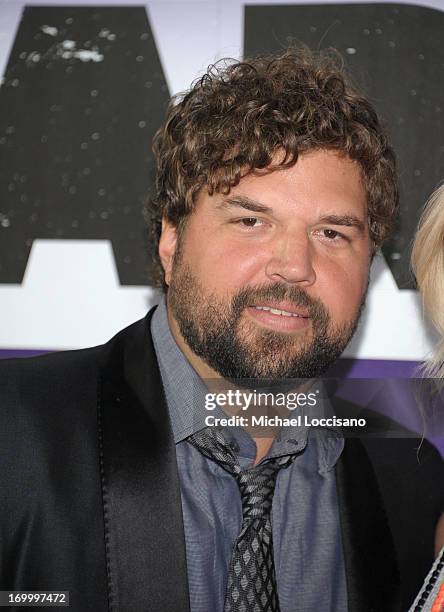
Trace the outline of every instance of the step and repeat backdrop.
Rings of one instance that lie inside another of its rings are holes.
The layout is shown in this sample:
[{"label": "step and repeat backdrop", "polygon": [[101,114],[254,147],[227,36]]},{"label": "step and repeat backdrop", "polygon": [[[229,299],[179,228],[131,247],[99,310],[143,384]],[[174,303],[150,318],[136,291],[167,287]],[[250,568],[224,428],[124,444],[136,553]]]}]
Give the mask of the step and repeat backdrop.
[{"label": "step and repeat backdrop", "polygon": [[0,90],[0,356],[29,355],[49,350],[79,348],[104,342],[124,326],[143,316],[160,297],[149,285],[146,272],[151,250],[141,211],[153,180],[152,136],[161,122],[169,96],[188,87],[211,63],[222,57],[240,57],[284,48],[291,41],[301,41],[316,49],[334,47],[340,51],[356,83],[369,96],[384,119],[399,157],[402,211],[398,231],[373,264],[368,302],[357,335],[344,355],[348,376],[408,376],[434,346],[433,332],[425,323],[409,269],[410,245],[423,203],[444,177],[444,44],[444,14],[442,1],[385,3],[381,2],[244,2],[239,0],[131,2],[17,2],[0,2],[0,69],[3,75]]}]

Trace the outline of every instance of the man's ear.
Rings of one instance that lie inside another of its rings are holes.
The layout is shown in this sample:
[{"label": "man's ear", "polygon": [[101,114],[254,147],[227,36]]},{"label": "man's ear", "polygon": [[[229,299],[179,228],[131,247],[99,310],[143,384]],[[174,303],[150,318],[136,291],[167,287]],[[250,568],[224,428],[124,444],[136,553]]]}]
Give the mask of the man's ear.
[{"label": "man's ear", "polygon": [[169,286],[171,279],[172,265],[177,243],[177,228],[164,218],[162,220],[162,229],[159,244],[159,248],[158,250],[160,258],[164,270],[165,282]]}]

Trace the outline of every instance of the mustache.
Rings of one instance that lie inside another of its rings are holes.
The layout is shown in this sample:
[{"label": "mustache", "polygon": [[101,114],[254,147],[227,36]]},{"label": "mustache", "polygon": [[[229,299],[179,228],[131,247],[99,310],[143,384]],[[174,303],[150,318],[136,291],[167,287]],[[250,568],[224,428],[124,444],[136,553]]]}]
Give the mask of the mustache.
[{"label": "mustache", "polygon": [[235,313],[239,314],[245,307],[250,306],[259,301],[275,300],[280,301],[287,301],[297,307],[303,307],[308,310],[310,317],[318,321],[320,320],[325,321],[329,319],[329,314],[323,302],[318,298],[314,298],[308,295],[301,287],[295,286],[290,286],[278,282],[271,284],[245,287],[238,292],[234,297],[232,301],[232,306]]}]

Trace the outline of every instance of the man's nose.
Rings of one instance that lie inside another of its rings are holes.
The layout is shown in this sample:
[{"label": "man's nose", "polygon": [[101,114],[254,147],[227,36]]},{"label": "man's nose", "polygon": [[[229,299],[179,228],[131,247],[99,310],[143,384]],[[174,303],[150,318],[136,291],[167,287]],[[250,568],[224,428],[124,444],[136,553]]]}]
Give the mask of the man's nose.
[{"label": "man's nose", "polygon": [[296,283],[306,286],[312,285],[316,279],[316,275],[313,263],[314,254],[312,245],[308,236],[299,236],[296,238],[288,235],[279,239],[274,246],[273,251],[265,269],[267,277],[274,281],[283,280],[289,283]]}]

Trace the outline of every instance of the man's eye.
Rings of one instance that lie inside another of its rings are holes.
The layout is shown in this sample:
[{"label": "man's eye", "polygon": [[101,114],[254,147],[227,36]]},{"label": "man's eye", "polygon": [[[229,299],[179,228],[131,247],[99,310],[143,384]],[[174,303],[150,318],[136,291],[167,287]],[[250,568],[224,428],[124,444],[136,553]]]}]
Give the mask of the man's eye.
[{"label": "man's eye", "polygon": [[238,220],[238,223],[243,226],[251,228],[260,226],[263,223],[261,219],[253,217],[245,217],[247,218],[242,218]]},{"label": "man's eye", "polygon": [[322,230],[321,230],[325,238],[326,238],[332,241],[347,240],[347,237],[335,230],[331,229],[324,229]]}]

